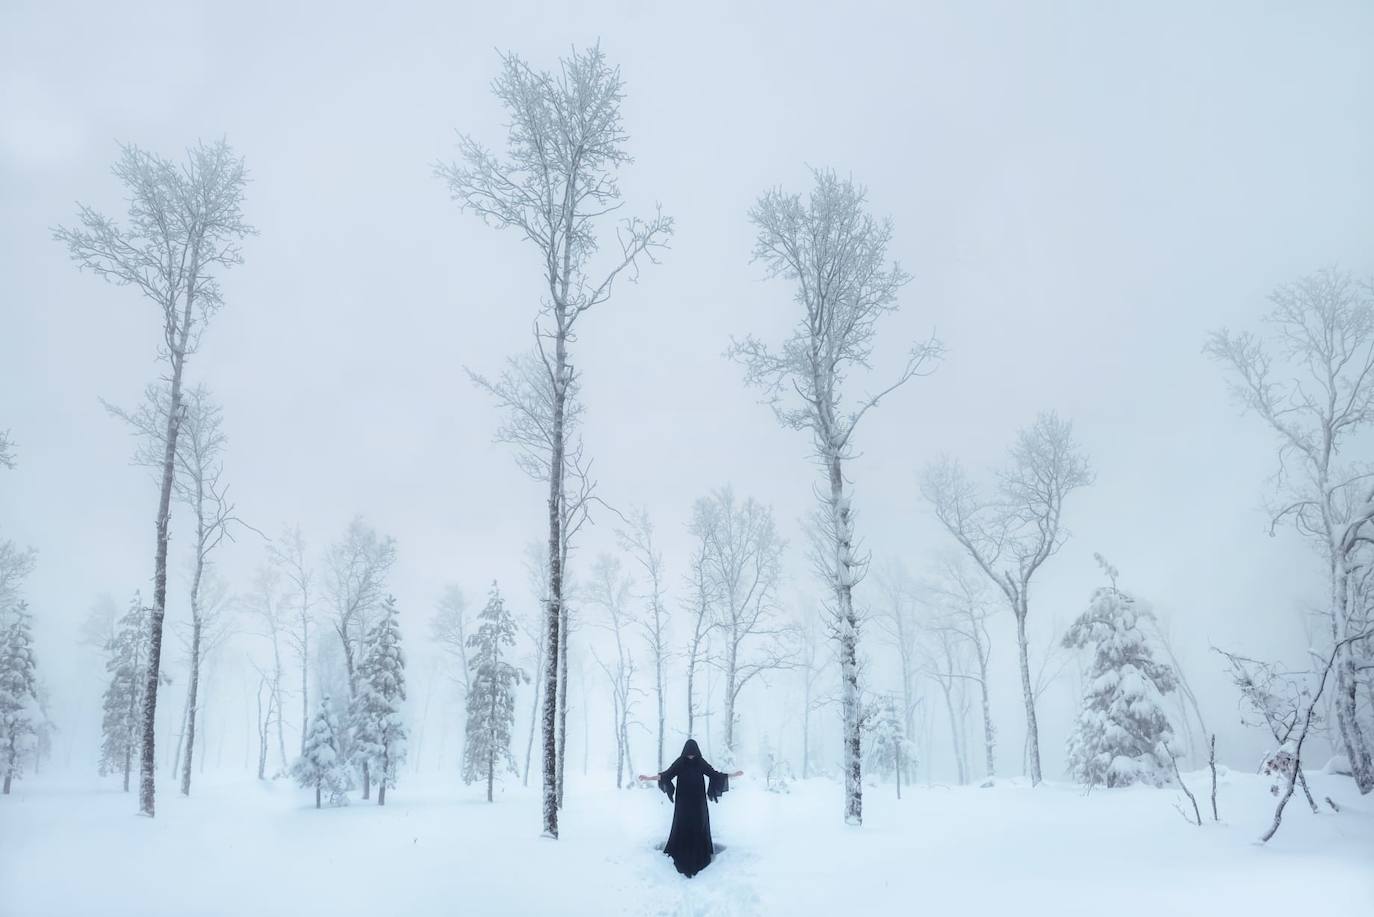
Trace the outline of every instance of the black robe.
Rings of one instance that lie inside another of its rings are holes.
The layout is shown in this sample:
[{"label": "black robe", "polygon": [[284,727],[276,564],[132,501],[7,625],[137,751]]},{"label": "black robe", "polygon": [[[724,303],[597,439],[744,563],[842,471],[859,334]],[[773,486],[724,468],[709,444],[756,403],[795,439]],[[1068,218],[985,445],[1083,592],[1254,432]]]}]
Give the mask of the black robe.
[{"label": "black robe", "polygon": [[719,802],[720,795],[729,790],[729,776],[715,770],[698,755],[694,757],[681,756],[660,775],[659,786],[674,803],[674,813],[669,837],[663,849],[664,853],[672,858],[677,869],[683,876],[692,877],[711,862],[714,852],[707,801]]}]

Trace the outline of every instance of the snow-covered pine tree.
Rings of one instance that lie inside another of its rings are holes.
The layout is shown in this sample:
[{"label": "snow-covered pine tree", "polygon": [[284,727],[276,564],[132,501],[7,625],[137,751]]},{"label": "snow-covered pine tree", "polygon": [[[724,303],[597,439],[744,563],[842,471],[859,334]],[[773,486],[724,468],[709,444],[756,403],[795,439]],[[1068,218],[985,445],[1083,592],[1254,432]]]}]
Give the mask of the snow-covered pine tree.
[{"label": "snow-covered pine tree", "polygon": [[328,791],[331,805],[347,805],[347,789],[351,784],[349,769],[341,757],[339,738],[331,710],[331,699],[326,695],[321,701],[309,725],[302,754],[292,765],[291,772],[301,787],[314,788],[316,808],[321,808],[322,791]]},{"label": "snow-covered pine tree", "polygon": [[384,601],[381,617],[365,637],[364,653],[357,672],[357,693],[351,705],[350,716],[354,761],[360,766],[365,764],[378,782],[377,804],[385,805],[386,788],[396,786],[396,776],[405,758],[406,731],[400,707],[405,698],[405,659],[401,646],[396,599],[390,595]]},{"label": "snow-covered pine tree", "polygon": [[0,767],[3,771],[3,794],[10,794],[13,777],[21,776],[24,764],[35,750],[39,723],[42,718],[38,708],[38,694],[30,619],[25,602],[21,602],[6,616],[10,619],[0,637]]},{"label": "snow-covered pine tree", "polygon": [[493,582],[487,604],[479,615],[476,632],[469,636],[468,643],[471,653],[469,661],[472,683],[467,699],[467,716],[463,779],[468,785],[485,775],[487,785],[487,801],[492,801],[497,762],[502,760],[513,772],[515,765],[511,750],[516,686],[527,678],[524,671],[505,661],[503,647],[515,646],[515,624],[501,597],[497,584]]},{"label": "snow-covered pine tree", "polygon": [[1094,658],[1088,673],[1081,710],[1067,746],[1070,771],[1075,778],[1089,785],[1122,786],[1143,782],[1161,786],[1172,780],[1173,766],[1168,744],[1174,738],[1162,696],[1174,690],[1178,680],[1172,667],[1156,659],[1146,623],[1153,620],[1153,613],[1116,585],[1117,572],[1098,555],[1098,560],[1107,572],[1112,585],[1093,590],[1088,609],[1071,625],[1062,642],[1066,648],[1094,648]]},{"label": "snow-covered pine tree", "polygon": [[145,687],[148,610],[136,592],[129,608],[117,624],[115,634],[106,644],[107,661],[106,668],[110,675],[110,680],[104,695],[102,728],[103,734],[99,771],[101,775],[122,772],[124,792],[128,792],[135,751],[139,746],[141,723],[142,696]]},{"label": "snow-covered pine tree", "polygon": [[899,702],[891,694],[882,696],[867,719],[871,723],[869,741],[871,766],[884,776],[891,775],[895,777],[897,798],[901,799],[901,783],[903,771],[914,771],[916,764],[916,756],[913,744],[906,734],[904,713]]}]

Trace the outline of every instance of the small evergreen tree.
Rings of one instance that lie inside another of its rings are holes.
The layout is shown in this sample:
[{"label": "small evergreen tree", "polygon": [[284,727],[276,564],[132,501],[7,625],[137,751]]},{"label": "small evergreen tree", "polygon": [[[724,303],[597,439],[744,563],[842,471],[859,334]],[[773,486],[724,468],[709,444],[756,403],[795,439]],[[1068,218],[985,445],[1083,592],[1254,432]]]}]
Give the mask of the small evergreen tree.
[{"label": "small evergreen tree", "polygon": [[1098,561],[1108,573],[1112,584],[1093,591],[1088,609],[1071,625],[1062,642],[1068,648],[1093,647],[1094,653],[1076,726],[1068,741],[1069,768],[1076,779],[1089,785],[1124,786],[1139,782],[1162,786],[1171,780],[1174,766],[1167,744],[1174,738],[1161,696],[1175,689],[1178,680],[1172,667],[1155,659],[1146,623],[1154,619],[1152,613],[1116,585],[1116,571],[1098,555]]},{"label": "small evergreen tree", "polygon": [[0,635],[0,757],[0,766],[3,770],[3,794],[10,794],[13,779],[21,775],[24,764],[35,751],[39,719],[36,667],[29,614],[25,603],[20,602],[9,616],[10,620]]},{"label": "small evergreen tree", "polygon": [[510,747],[514,721],[516,685],[528,678],[522,670],[505,661],[503,648],[515,646],[515,624],[501,597],[497,584],[493,582],[488,602],[478,617],[477,630],[467,639],[470,652],[469,667],[473,680],[467,698],[467,716],[463,780],[470,784],[484,775],[487,783],[487,801],[492,801],[497,762],[502,760],[512,772],[516,768]]},{"label": "small evergreen tree", "polygon": [[870,764],[880,775],[891,775],[895,777],[897,798],[901,799],[901,777],[904,772],[914,769],[916,762],[915,747],[906,735],[904,719],[899,710],[899,705],[892,695],[884,695],[875,706],[868,719],[870,725]]},{"label": "small evergreen tree", "polygon": [[330,698],[326,696],[321,701],[307,731],[302,755],[292,765],[291,772],[301,787],[314,788],[316,808],[321,808],[322,793],[328,790],[330,805],[347,805],[347,791],[351,783],[349,769],[340,754],[339,738],[331,710]]},{"label": "small evergreen tree", "polygon": [[405,758],[406,732],[399,704],[405,700],[405,658],[401,647],[396,600],[388,595],[384,604],[381,617],[366,635],[364,654],[357,672],[358,688],[350,710],[353,760],[357,766],[367,765],[378,781],[377,803],[384,806],[386,789],[395,786],[397,773]]},{"label": "small evergreen tree", "polygon": [[115,635],[106,645],[107,660],[106,667],[110,680],[104,695],[102,728],[103,736],[99,769],[101,776],[122,771],[124,792],[128,791],[135,750],[139,747],[141,724],[142,700],[146,678],[148,610],[141,602],[141,596],[136,593],[128,610],[117,624]]}]

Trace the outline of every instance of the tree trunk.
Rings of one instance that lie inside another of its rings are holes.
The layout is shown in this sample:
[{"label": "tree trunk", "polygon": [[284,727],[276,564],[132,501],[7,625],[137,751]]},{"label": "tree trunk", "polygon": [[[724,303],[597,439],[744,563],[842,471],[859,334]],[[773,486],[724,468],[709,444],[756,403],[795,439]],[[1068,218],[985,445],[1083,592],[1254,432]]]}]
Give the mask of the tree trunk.
[{"label": "tree trunk", "polygon": [[319,780],[317,780],[315,790],[315,804],[317,809],[321,809],[321,784]]},{"label": "tree trunk", "polygon": [[980,675],[980,686],[983,726],[985,745],[985,770],[987,779],[992,779],[995,775],[995,732],[992,719],[988,681],[987,662],[980,645],[975,648],[979,655]]},{"label": "tree trunk", "polygon": [[533,682],[531,719],[527,742],[527,746],[522,779],[522,785],[527,786],[531,768],[534,737],[539,718],[541,677],[543,672],[542,648],[539,657],[536,662],[536,670]]},{"label": "tree trunk", "polygon": [[[198,707],[199,665],[202,636],[202,624],[199,614],[195,612],[196,599],[193,598],[193,618],[191,652],[191,666],[188,688],[185,755],[181,776],[180,790],[183,796],[189,796],[191,781],[191,773],[196,734],[196,723]],[[202,563],[197,562],[197,582]]]},{"label": "tree trunk", "polygon": [[[567,718],[569,702],[568,679],[570,622],[567,606],[561,605],[560,652],[558,682],[558,704],[556,798],[557,807],[561,810],[564,802],[564,782],[567,740]],[[563,551],[566,562],[567,551],[565,543]]]},{"label": "tree trunk", "polygon": [[552,390],[553,398],[548,508],[549,597],[545,633],[547,666],[544,687],[542,794],[542,835],[554,839],[558,838],[558,810],[560,802],[560,762],[558,729],[560,667],[566,669],[567,660],[563,658],[562,523],[564,468],[564,423],[566,372],[566,335],[563,324],[563,312],[556,302],[557,324]]},{"label": "tree trunk", "polygon": [[862,718],[860,709],[859,670],[857,655],[858,625],[852,602],[852,577],[856,565],[853,555],[851,514],[844,495],[842,470],[839,456],[833,450],[828,459],[831,509],[834,540],[837,613],[839,628],[839,657],[841,672],[844,739],[845,806],[844,815],[847,824],[862,825]]},{"label": "tree trunk", "polygon": [[1028,652],[1028,643],[1025,626],[1027,610],[1024,590],[1014,610],[1016,619],[1020,673],[1022,684],[1026,717],[1026,760],[1030,778],[1033,786],[1038,785],[1042,779],[1034,692],[1031,680]]}]

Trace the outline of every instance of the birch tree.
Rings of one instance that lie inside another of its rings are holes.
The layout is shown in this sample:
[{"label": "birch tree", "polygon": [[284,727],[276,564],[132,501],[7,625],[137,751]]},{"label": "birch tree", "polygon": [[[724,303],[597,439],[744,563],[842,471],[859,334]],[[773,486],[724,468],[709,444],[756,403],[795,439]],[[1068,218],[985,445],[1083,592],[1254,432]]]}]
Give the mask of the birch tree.
[{"label": "birch tree", "polygon": [[947,457],[926,467],[920,488],[939,520],[978,567],[1002,592],[1015,617],[1026,727],[1027,766],[1033,786],[1042,782],[1035,689],[1032,679],[1027,632],[1030,585],[1036,573],[1062,546],[1068,534],[1062,523],[1063,504],[1069,494],[1093,481],[1089,464],[1073,437],[1071,424],[1050,411],[1039,415],[1032,425],[1020,431],[1010,453],[1009,466],[999,473],[996,496],[986,501],[960,465]]},{"label": "birch tree", "polygon": [[1263,419],[1278,440],[1277,491],[1272,505],[1270,532],[1288,524],[1317,548],[1329,575],[1329,643],[1341,648],[1332,669],[1337,728],[1362,795],[1374,791],[1374,749],[1358,712],[1359,684],[1374,682],[1370,669],[1359,664],[1357,642],[1345,639],[1363,630],[1367,620],[1354,586],[1373,560],[1367,548],[1374,543],[1374,463],[1347,455],[1347,450],[1374,421],[1374,280],[1359,283],[1348,273],[1329,268],[1279,287],[1271,294],[1267,336],[1221,329],[1210,336],[1204,351],[1227,370],[1232,393],[1245,409]]},{"label": "birch tree", "polygon": [[914,347],[893,382],[855,399],[850,390],[855,370],[869,370],[878,319],[898,308],[897,294],[910,278],[899,266],[886,260],[893,225],[867,213],[865,189],[831,171],[813,171],[814,185],[808,199],[775,188],[762,196],[749,213],[758,232],[753,254],[771,276],[792,282],[798,314],[792,330],[779,349],[773,349],[751,336],[732,344],[731,354],[744,365],[747,382],[762,389],[782,426],[811,433],[814,459],[820,464],[826,484],[816,491],[824,514],[831,559],[828,582],[835,594],[834,609],[841,675],[845,750],[845,821],[862,823],[862,712],[859,681],[859,616],[853,605],[853,590],[866,564],[855,541],[853,497],[844,469],[854,454],[854,434],[860,422],[884,397],[930,367],[941,351],[934,338]]},{"label": "birch tree", "polygon": [[177,163],[131,145],[124,145],[112,171],[126,190],[128,205],[127,223],[122,226],[87,205],[79,206],[77,228],[56,228],[54,238],[65,245],[77,265],[116,285],[133,287],[156,306],[162,318],[158,353],[165,366],[163,379],[168,395],[154,555],[154,593],[150,616],[150,637],[142,715],[140,813],[152,817],[155,813],[155,722],[166,600],[170,507],[176,471],[177,444],[183,419],[183,380],[186,361],[197,352],[208,319],[224,304],[217,274],[242,262],[240,242],[254,231],[244,222],[241,210],[247,178],[243,162],[223,140],[212,144],[201,143],[189,149],[183,162]]},{"label": "birch tree", "polygon": [[627,552],[641,569],[646,590],[640,597],[645,607],[641,620],[644,639],[653,665],[654,689],[656,704],[656,764],[658,772],[663,769],[666,713],[666,671],[670,656],[670,640],[665,602],[665,574],[663,556],[655,539],[655,529],[646,509],[640,508],[631,515],[628,528],[617,532],[621,548]]},{"label": "birch tree", "polygon": [[457,203],[496,228],[514,230],[536,252],[543,301],[535,320],[535,339],[552,397],[547,507],[549,568],[543,737],[543,834],[557,838],[559,794],[556,710],[560,673],[566,671],[566,648],[562,638],[565,425],[566,396],[577,375],[568,350],[585,314],[608,301],[619,278],[635,279],[641,257],[652,261],[672,233],[672,220],[659,212],[649,219],[626,218],[615,227],[616,246],[608,256],[597,257],[605,231],[622,202],[617,173],[630,159],[621,113],[624,89],[619,70],[608,63],[599,46],[563,57],[556,72],[536,70],[516,55],[507,52],[491,89],[509,116],[505,159],[467,135],[461,136],[458,161],[436,167]]}]

